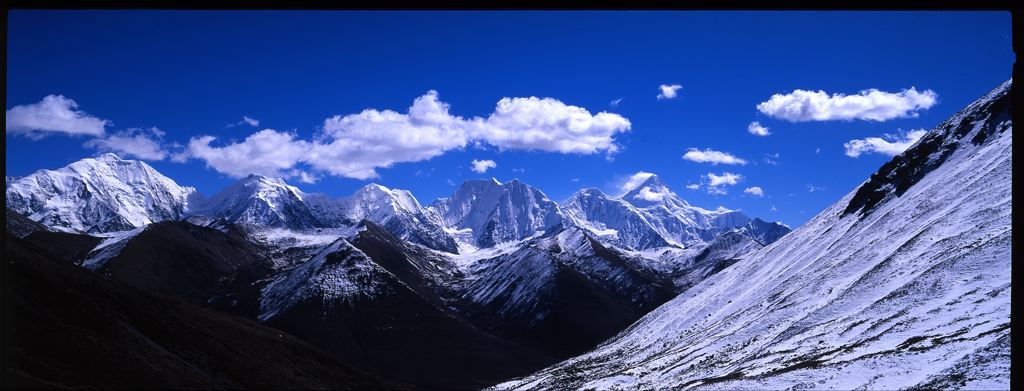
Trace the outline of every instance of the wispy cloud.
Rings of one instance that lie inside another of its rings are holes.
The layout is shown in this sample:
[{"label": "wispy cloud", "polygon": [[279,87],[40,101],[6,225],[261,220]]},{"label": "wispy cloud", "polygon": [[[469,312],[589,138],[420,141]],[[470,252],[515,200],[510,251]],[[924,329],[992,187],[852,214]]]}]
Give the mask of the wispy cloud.
[{"label": "wispy cloud", "polygon": [[701,151],[696,148],[690,148],[687,153],[682,156],[683,160],[688,160],[700,163],[712,163],[713,165],[722,164],[737,164],[744,165],[748,163],[745,159],[738,158],[731,154],[725,152],[715,151],[709,148],[704,151]]},{"label": "wispy cloud", "polygon": [[870,89],[862,91],[858,95],[830,94],[820,90],[816,92],[798,89],[788,94],[775,94],[768,100],[757,105],[758,111],[773,117],[793,122],[840,120],[851,120],[856,119],[874,121],[883,121],[895,118],[918,117],[918,110],[929,108],[937,103],[938,96],[932,89],[920,93],[914,87],[897,93],[893,93]]},{"label": "wispy cloud", "polygon": [[477,160],[475,159],[471,161],[472,166],[471,171],[478,173],[482,173],[486,172],[489,168],[496,168],[496,162],[492,160]]},{"label": "wispy cloud", "polygon": [[898,135],[886,134],[882,138],[874,137],[852,140],[844,144],[846,155],[855,158],[865,153],[878,153],[890,156],[894,156],[904,151],[915,143],[928,132],[923,129],[919,129],[904,133],[901,129]]},{"label": "wispy cloud", "polygon": [[88,148],[94,148],[102,152],[113,152],[123,157],[134,157],[145,160],[163,160],[171,154],[163,146],[162,136],[166,133],[155,127],[149,129],[132,128],[124,131],[120,131],[112,135],[88,140],[82,145]]},{"label": "wispy cloud", "polygon": [[657,94],[657,99],[661,100],[662,99],[671,99],[677,97],[677,91],[683,87],[677,84],[672,85],[659,85],[660,92],[658,96]]},{"label": "wispy cloud", "polygon": [[769,128],[761,125],[758,121],[753,121],[748,127],[748,132],[755,135],[761,136],[765,136],[770,135]]},{"label": "wispy cloud", "polygon": [[614,100],[610,102],[610,106],[615,107],[617,107],[624,97],[620,97],[620,98]]},{"label": "wispy cloud", "polygon": [[820,191],[826,190],[825,189],[825,187],[818,187],[811,184],[807,184],[807,186],[809,190],[809,192]]},{"label": "wispy cloud", "polygon": [[110,121],[89,115],[83,111],[75,110],[79,107],[76,102],[61,95],[48,95],[39,103],[16,106],[6,111],[6,133],[21,134],[31,138],[39,139],[50,133],[61,133],[74,136],[91,136],[100,137],[105,134],[105,126],[110,125]]},{"label": "wispy cloud", "polygon": [[259,126],[259,121],[255,119],[248,116],[243,116],[243,119],[237,123],[229,124],[228,123],[227,127],[241,126],[239,125],[247,124],[254,127]]},{"label": "wispy cloud", "polygon": [[487,144],[502,149],[532,150],[571,154],[585,154],[605,153],[609,157],[621,149],[614,139],[615,134],[630,131],[630,121],[618,115],[605,112],[593,114],[580,107],[567,105],[553,98],[504,98],[497,103],[495,111],[486,118],[476,117],[467,119],[449,114],[449,104],[439,101],[435,90],[415,99],[407,114],[386,110],[367,109],[360,113],[328,118],[312,141],[300,140],[292,134],[266,129],[251,136],[244,141],[214,147],[215,136],[193,137],[188,146],[191,157],[206,161],[207,166],[226,174],[239,177],[253,173],[278,176],[291,172],[295,175],[306,170],[295,168],[300,163],[308,166],[308,170],[325,172],[331,175],[361,179],[379,178],[376,169],[389,167],[396,163],[422,161],[471,145]]},{"label": "wispy cloud", "polygon": [[655,174],[647,172],[640,171],[625,179],[618,187],[620,194],[624,194],[629,192],[635,189],[652,176]]}]

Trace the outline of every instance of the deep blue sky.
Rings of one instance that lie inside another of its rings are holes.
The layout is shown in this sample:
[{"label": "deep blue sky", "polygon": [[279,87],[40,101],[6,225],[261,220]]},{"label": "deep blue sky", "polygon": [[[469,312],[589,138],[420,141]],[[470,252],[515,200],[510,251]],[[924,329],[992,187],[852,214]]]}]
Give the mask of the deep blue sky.
[{"label": "deep blue sky", "polygon": [[[1012,76],[1011,18],[1009,12],[889,12],[535,11],[87,11],[13,10],[8,13],[6,176],[21,176],[110,151],[145,161],[174,180],[211,196],[247,172],[281,176],[302,190],[342,197],[371,182],[412,192],[423,205],[448,195],[469,178],[521,179],[559,203],[580,188],[597,187],[615,196],[622,193],[620,186],[637,173],[654,173],[689,203],[711,210],[721,206],[797,227],[861,183],[894,154],[846,147],[874,137],[895,143],[929,129]],[[429,124],[409,114],[415,100],[447,104],[448,115],[435,111]],[[503,98],[533,110],[513,111],[501,121],[490,118]],[[391,119],[385,130],[357,117],[366,110]],[[746,164],[683,159],[692,150]],[[258,145],[268,149],[245,156],[231,155],[231,149]],[[41,124],[38,119],[61,109],[73,117]],[[530,129],[561,136],[548,140],[528,137]],[[473,171],[473,160],[494,162],[482,173]],[[149,149],[130,149],[127,139],[149,142]],[[748,129],[755,120],[770,134],[754,135]],[[662,86],[677,86],[674,97],[660,96]],[[558,121],[569,111],[586,122]],[[803,97],[803,111],[793,109],[793,97]],[[858,99],[873,88],[872,99]],[[335,116],[347,124],[328,124]]]}]

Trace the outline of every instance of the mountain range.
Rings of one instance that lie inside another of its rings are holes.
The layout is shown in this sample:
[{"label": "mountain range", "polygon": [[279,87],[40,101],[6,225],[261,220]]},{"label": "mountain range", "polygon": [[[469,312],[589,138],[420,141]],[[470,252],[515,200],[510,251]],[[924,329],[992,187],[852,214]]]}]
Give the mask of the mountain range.
[{"label": "mountain range", "polygon": [[[24,273],[59,276],[76,288],[59,294],[93,298],[96,321],[84,321],[44,290],[16,283],[18,317],[5,317],[5,329],[20,332],[34,313],[71,323],[84,340],[67,339],[64,346],[47,345],[43,336],[14,345],[18,360],[6,369],[23,383],[76,387],[80,378],[101,386],[124,384],[70,370],[74,357],[85,356],[112,323],[121,332],[105,356],[114,366],[123,356],[164,357],[200,386],[241,387],[238,367],[217,367],[204,357],[221,357],[273,329],[302,364],[278,384],[282,387],[471,389],[556,388],[608,389],[719,388],[924,388],[1003,387],[1008,384],[1011,208],[1011,85],[1009,81],[937,127],[838,202],[796,230],[723,208],[713,211],[691,206],[654,175],[619,197],[584,188],[559,204],[521,181],[469,180],[449,196],[423,206],[409,192],[371,184],[342,199],[304,192],[276,178],[251,175],[209,197],[174,182],[143,163],[108,154],[7,181],[8,255]],[[143,312],[148,323],[187,320],[197,325],[177,341],[163,329],[131,327]],[[206,342],[217,321],[212,317],[252,324],[218,343]],[[134,307],[151,296],[197,313],[187,315],[158,303],[148,313]],[[340,368],[340,379],[320,376],[325,367]],[[328,359],[294,346],[289,341],[299,341]],[[260,362],[269,370],[282,363]]]},{"label": "mountain range", "polygon": [[[620,199],[586,188],[561,205],[522,181],[469,180],[448,197],[423,207],[410,192],[370,184],[343,198],[304,192],[276,178],[251,175],[209,197],[174,182],[143,163],[108,154],[6,181],[9,233],[49,249],[65,261],[94,271],[129,286],[240,316],[276,328],[313,344],[345,365],[385,377],[397,383],[446,388],[478,388],[530,372],[585,351],[618,332],[692,283],[789,232],[785,225],[750,218],[735,210],[709,211],[690,206],[654,176]],[[635,206],[624,198],[653,192],[663,195],[659,200],[637,199]]]}]

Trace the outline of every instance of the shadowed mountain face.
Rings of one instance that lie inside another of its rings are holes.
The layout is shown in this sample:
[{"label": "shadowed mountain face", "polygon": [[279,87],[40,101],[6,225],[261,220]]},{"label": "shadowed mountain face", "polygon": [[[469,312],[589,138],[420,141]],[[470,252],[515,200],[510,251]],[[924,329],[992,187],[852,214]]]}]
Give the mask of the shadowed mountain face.
[{"label": "shadowed mountain face", "polygon": [[[522,346],[475,328],[449,309],[442,306],[436,293],[422,294],[440,276],[420,270],[426,266],[441,274],[445,272],[391,246],[376,236],[388,232],[377,226],[357,240],[362,250],[341,238],[310,260],[284,273],[262,289],[260,318],[264,324],[286,331],[317,346],[345,364],[428,388],[479,389],[510,377],[522,375],[551,364],[554,360]],[[377,259],[371,258],[366,253],[376,254]],[[397,275],[406,276],[406,281],[399,279]]]},{"label": "shadowed mountain face", "polygon": [[259,389],[394,389],[408,387],[342,365],[302,340],[242,318],[194,306],[176,299],[131,288],[87,269],[69,264],[41,247],[7,235],[3,265],[4,287],[3,317],[5,372],[4,389],[49,388],[152,389],[213,389],[236,388]]},{"label": "shadowed mountain face", "polygon": [[269,262],[262,257],[261,249],[243,238],[211,228],[198,226],[184,221],[169,221],[149,225],[129,239],[116,253],[109,254],[107,259],[89,259],[97,264],[93,269],[128,285],[153,292],[170,295],[197,305],[203,305],[212,297],[237,292],[257,280],[267,277],[272,271]]}]

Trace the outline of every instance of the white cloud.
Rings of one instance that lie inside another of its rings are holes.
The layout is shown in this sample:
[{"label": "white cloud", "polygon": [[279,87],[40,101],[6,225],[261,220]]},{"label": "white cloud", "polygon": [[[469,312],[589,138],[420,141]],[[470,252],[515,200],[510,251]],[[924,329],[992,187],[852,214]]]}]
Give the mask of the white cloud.
[{"label": "white cloud", "polygon": [[757,120],[748,125],[748,132],[755,135],[761,136],[765,136],[770,135],[769,128],[761,125]]},{"label": "white cloud", "polygon": [[808,184],[809,192],[813,192],[817,190],[820,191],[826,190],[825,189],[824,187],[817,187],[811,184]]},{"label": "white cloud", "polygon": [[780,153],[770,154],[765,153],[766,157],[763,159],[766,163],[774,165],[778,165],[779,163],[775,160],[772,159],[778,159],[780,156]]},{"label": "white cloud", "polygon": [[62,95],[48,95],[39,103],[16,106],[6,111],[6,132],[25,135],[34,138],[42,138],[47,132],[62,133],[75,136],[84,135],[100,137],[105,134],[105,126],[110,125],[110,121],[91,116],[82,111],[75,110],[78,106],[73,100],[66,98]]},{"label": "white cloud", "polygon": [[583,108],[567,105],[555,99],[530,97],[531,98],[504,98],[498,102],[496,109],[486,120],[476,119],[464,122],[472,129],[470,137],[504,149],[522,149],[566,153],[591,154],[604,151],[611,155],[620,149],[611,136],[630,129],[631,123],[620,115],[603,112],[593,115]]},{"label": "white cloud", "polygon": [[700,184],[691,184],[686,186],[687,188],[692,190],[696,190],[700,188]]},{"label": "white cloud", "polygon": [[700,151],[695,148],[690,148],[688,152],[681,157],[685,160],[688,160],[700,163],[712,163],[714,166],[720,163],[725,164],[738,164],[743,165],[748,164],[746,160],[734,156],[728,153],[707,149],[704,151]]},{"label": "white cloud", "polygon": [[302,140],[296,140],[293,134],[277,132],[271,129],[267,129],[249,136],[244,141],[217,148],[210,145],[216,138],[212,136],[202,136],[191,139],[187,147],[190,157],[204,160],[207,166],[225,174],[235,177],[243,177],[251,173],[262,175],[287,178],[301,175],[305,172],[293,168],[300,162],[309,157],[313,144]]},{"label": "white cloud", "polygon": [[473,166],[471,169],[474,172],[483,174],[482,173],[486,172],[490,168],[496,168],[496,163],[492,160],[477,160],[475,159],[471,162]]},{"label": "white cloud", "polygon": [[[309,165],[313,170],[344,177],[367,179],[379,177],[375,169],[389,167],[396,163],[427,160],[449,151],[472,145],[488,144],[503,149],[522,149],[564,153],[591,154],[604,152],[610,156],[620,150],[614,139],[615,134],[630,130],[630,122],[621,116],[604,112],[593,115],[583,108],[568,105],[551,98],[505,98],[499,101],[494,112],[486,119],[478,117],[467,119],[449,114],[449,105],[438,100],[437,92],[433,90],[415,100],[406,114],[385,110],[367,109],[360,113],[328,118],[313,141],[297,140],[291,135],[268,129],[255,134],[241,143],[235,143],[222,147],[212,147],[213,136],[194,138],[189,145],[190,156],[205,160],[208,166],[228,175],[243,176],[251,172],[264,175],[281,175],[300,162]],[[254,152],[270,146],[262,144],[273,139],[278,149],[265,156],[253,156]],[[232,157],[227,158],[216,155],[222,152]],[[245,159],[255,159],[255,164],[248,163]]]},{"label": "white cloud", "polygon": [[617,107],[619,104],[623,99],[623,97],[621,97],[619,98],[614,100],[610,102],[610,106],[615,107]]},{"label": "white cloud", "polygon": [[672,194],[666,190],[668,189],[663,189],[664,191],[655,191],[648,187],[644,187],[635,197],[643,199],[647,201],[656,202],[660,201],[666,196]]},{"label": "white cloud", "polygon": [[890,156],[894,156],[904,151],[915,143],[928,132],[924,129],[920,129],[904,133],[901,130],[898,135],[886,134],[882,138],[870,137],[863,139],[852,140],[844,144],[846,155],[855,158],[864,153],[878,153]]},{"label": "white cloud", "polygon": [[759,187],[751,187],[744,190],[744,193],[750,194],[756,196],[761,197],[765,196],[763,190]]},{"label": "white cloud", "polygon": [[734,185],[744,178],[740,175],[726,172],[720,176],[709,172],[706,177],[710,180],[709,186],[716,186],[724,184],[730,185]]},{"label": "white cloud", "polygon": [[619,184],[619,189],[623,195],[629,192],[638,187],[649,178],[655,174],[652,173],[640,171],[628,177],[620,186]]},{"label": "white cloud", "polygon": [[88,148],[94,148],[102,152],[113,152],[123,157],[134,157],[145,160],[163,160],[171,154],[161,145],[161,138],[166,133],[154,127],[147,130],[133,128],[102,138],[91,139],[82,145]]},{"label": "white cloud", "polygon": [[894,118],[917,117],[916,111],[929,108],[937,103],[937,94],[930,89],[920,93],[913,88],[896,93],[892,93],[871,89],[862,91],[857,95],[834,94],[830,96],[825,91],[812,92],[814,91],[797,90],[788,94],[775,94],[769,100],[756,105],[759,111],[770,116],[794,122],[859,119],[873,121],[883,121]]},{"label": "white cloud", "polygon": [[719,195],[724,195],[728,192],[724,189],[723,185],[735,185],[744,178],[740,175],[726,172],[721,175],[710,173],[703,177],[707,179],[706,186],[708,194]]},{"label": "white cloud", "polygon": [[671,99],[677,97],[677,91],[683,87],[680,85],[676,84],[674,85],[660,85],[659,88],[661,92],[657,97],[657,99]]}]

